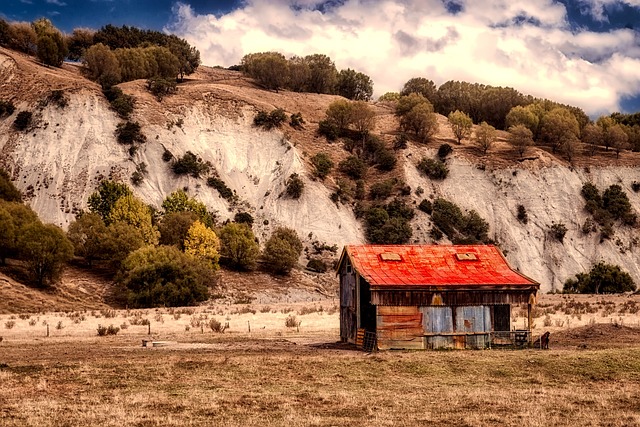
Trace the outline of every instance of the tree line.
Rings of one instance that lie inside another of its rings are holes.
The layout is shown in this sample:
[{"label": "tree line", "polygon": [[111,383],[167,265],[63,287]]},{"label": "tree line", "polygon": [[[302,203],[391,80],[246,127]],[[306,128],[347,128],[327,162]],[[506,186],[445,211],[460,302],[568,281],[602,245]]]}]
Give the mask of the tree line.
[{"label": "tree line", "polygon": [[110,268],[118,285],[116,296],[123,304],[138,307],[192,305],[208,299],[210,287],[216,282],[215,273],[222,265],[230,269],[245,271],[257,268],[258,262],[262,260],[265,268],[275,274],[288,274],[297,263],[304,247],[295,230],[282,227],[276,229],[265,243],[262,251],[251,227],[253,219],[249,214],[238,214],[234,221],[217,224],[215,215],[208,211],[205,205],[179,189],[164,198],[161,211],[155,210],[137,198],[126,184],[105,180],[88,199],[88,211],[79,213],[66,233],[59,227],[41,222],[33,211],[21,201],[21,196],[5,171],[0,170],[0,264],[4,265],[7,259],[17,259],[25,269],[27,281],[38,287],[50,287],[56,283],[66,263],[74,257],[82,258],[89,268],[99,264]]},{"label": "tree line", "polygon": [[0,45],[35,56],[44,64],[60,68],[65,58],[72,60],[82,60],[88,71],[88,76],[106,87],[122,82],[137,79],[158,77],[183,80],[184,76],[194,73],[200,64],[200,53],[184,39],[152,30],[144,30],[126,26],[118,27],[107,25],[96,31],[85,28],[77,28],[65,35],[46,18],[41,18],[30,23],[24,22],[10,22],[0,19]]}]

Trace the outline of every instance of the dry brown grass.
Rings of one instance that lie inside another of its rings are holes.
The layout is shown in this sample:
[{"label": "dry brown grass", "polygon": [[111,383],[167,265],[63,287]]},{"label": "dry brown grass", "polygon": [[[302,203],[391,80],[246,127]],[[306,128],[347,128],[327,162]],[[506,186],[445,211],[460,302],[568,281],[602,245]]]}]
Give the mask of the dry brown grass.
[{"label": "dry brown grass", "polygon": [[432,425],[617,426],[639,425],[640,417],[637,396],[640,390],[640,349],[521,351],[391,352],[369,355],[348,349],[324,348],[281,340],[254,340],[248,337],[210,337],[193,347],[142,349],[137,338],[114,338],[3,343],[0,367],[0,418],[2,426],[93,425],[111,426],[194,425],[260,426],[267,424],[294,426],[347,426],[360,425],[393,426],[428,424]]}]

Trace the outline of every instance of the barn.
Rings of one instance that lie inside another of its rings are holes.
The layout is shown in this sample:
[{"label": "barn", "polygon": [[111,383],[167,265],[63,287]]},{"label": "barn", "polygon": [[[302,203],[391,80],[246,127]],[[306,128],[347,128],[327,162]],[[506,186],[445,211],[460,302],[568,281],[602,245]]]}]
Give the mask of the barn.
[{"label": "barn", "polygon": [[[514,270],[495,246],[489,245],[349,245],[344,248],[337,266],[337,273],[340,278],[340,332],[342,341],[360,344],[370,348],[395,349],[484,348],[501,345],[524,345],[531,341],[531,310],[536,301],[539,283]],[[527,324],[517,325],[522,329],[516,330],[511,327],[511,315],[514,305],[528,308]]]}]

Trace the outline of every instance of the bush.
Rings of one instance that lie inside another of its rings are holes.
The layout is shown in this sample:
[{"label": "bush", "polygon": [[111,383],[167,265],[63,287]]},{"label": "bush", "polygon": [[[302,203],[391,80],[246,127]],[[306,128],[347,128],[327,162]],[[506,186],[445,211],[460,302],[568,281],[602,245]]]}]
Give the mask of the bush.
[{"label": "bush", "polygon": [[576,274],[575,279],[569,279],[564,283],[563,292],[568,293],[612,293],[631,292],[636,290],[636,286],[633,280],[629,274],[621,270],[619,266],[600,262],[594,265],[588,273],[580,273]]},{"label": "bush", "polygon": [[174,155],[167,149],[165,149],[162,155],[162,160],[165,162],[169,162],[173,160],[174,159]]},{"label": "bush", "polygon": [[175,93],[177,90],[177,84],[174,79],[170,79],[159,77],[154,77],[147,80],[147,89],[160,101],[166,96]]},{"label": "bush", "polygon": [[254,222],[254,218],[253,217],[250,213],[246,212],[239,212],[234,215],[234,222],[241,224],[245,224],[249,226],[250,227],[252,226]]},{"label": "bush", "polygon": [[221,323],[221,322],[216,319],[211,319],[209,320],[208,327],[213,331],[211,332],[219,333],[223,333],[225,329]]},{"label": "bush", "polygon": [[487,243],[491,242],[488,236],[489,225],[476,211],[472,210],[465,215],[459,207],[453,203],[441,198],[434,200],[433,207],[432,220],[435,226],[442,232],[455,244],[464,244]]},{"label": "bush", "polygon": [[391,196],[395,183],[395,179],[387,179],[389,180],[382,181],[374,184],[370,187],[369,194],[369,198],[373,200],[382,200],[386,199]]},{"label": "bush", "polygon": [[0,168],[0,200],[19,202],[22,202],[22,194],[13,183],[9,175],[5,170]]},{"label": "bush", "polygon": [[325,273],[328,269],[327,265],[322,259],[311,258],[307,264],[307,269],[316,272],[321,273]]},{"label": "bush", "polygon": [[553,238],[561,243],[563,243],[563,241],[567,231],[568,231],[566,225],[563,223],[557,223],[553,222],[550,228],[550,234]]},{"label": "bush", "polygon": [[393,146],[394,150],[397,150],[406,149],[408,145],[408,138],[406,134],[407,133],[402,132],[395,137]]},{"label": "bush", "polygon": [[418,206],[418,209],[430,215],[432,214],[433,209],[433,205],[431,201],[427,199],[423,199]]},{"label": "bush", "polygon": [[522,205],[518,205],[517,208],[517,218],[521,223],[526,224],[528,223],[528,215],[526,211],[526,208]]},{"label": "bush", "polygon": [[254,126],[262,128],[268,130],[280,127],[287,119],[286,114],[283,109],[279,108],[268,113],[264,111],[259,111],[254,118]]},{"label": "bush", "polygon": [[10,116],[15,111],[15,107],[13,103],[9,101],[0,100],[0,118],[6,116]]},{"label": "bush", "polygon": [[382,148],[375,153],[375,158],[376,166],[379,170],[384,171],[392,171],[395,167],[397,163],[397,159],[394,152],[386,148]]},{"label": "bush", "polygon": [[229,223],[222,227],[219,234],[220,235],[221,247],[220,254],[224,263],[234,269],[239,270],[250,270],[254,268],[260,253],[259,246],[249,224],[236,222],[235,223]]},{"label": "bush", "polygon": [[209,261],[189,256],[173,246],[147,246],[133,252],[122,262],[122,268],[115,280],[126,290],[127,302],[131,307],[187,306],[194,305],[209,298],[208,285],[214,281],[214,272]]},{"label": "bush", "polygon": [[285,191],[286,195],[294,199],[299,199],[303,193],[304,187],[304,183],[297,173],[292,173],[286,183],[286,189]]},{"label": "bush", "polygon": [[115,132],[117,140],[120,144],[127,144],[142,143],[146,142],[146,137],[141,131],[141,125],[137,122],[130,122],[128,121],[123,123],[118,124]]},{"label": "bush", "polygon": [[297,320],[296,316],[294,315],[288,315],[286,319],[285,320],[285,326],[289,328],[296,328],[300,326],[301,322]]},{"label": "bush", "polygon": [[334,165],[333,161],[331,159],[328,154],[324,153],[318,153],[312,157],[311,161],[315,169],[315,175],[323,181],[330,172]]},{"label": "bush", "polygon": [[120,330],[120,328],[116,326],[112,325],[110,325],[107,327],[100,325],[98,325],[97,330],[97,336],[116,335]]},{"label": "bush", "polygon": [[325,137],[329,141],[335,141],[340,135],[339,129],[334,123],[327,120],[321,120],[318,125],[318,134]]},{"label": "bush", "polygon": [[638,192],[640,192],[640,182],[634,181],[631,185],[633,191],[637,193]]},{"label": "bush", "polygon": [[47,104],[51,103],[55,105],[60,108],[65,108],[68,104],[68,100],[65,96],[63,90],[52,90],[50,94],[45,98],[45,103]]},{"label": "bush", "polygon": [[212,166],[210,162],[203,161],[200,157],[189,151],[187,151],[182,157],[175,160],[172,164],[172,170],[177,175],[185,175],[187,174],[195,178],[199,178],[202,175],[208,173]]},{"label": "bush", "polygon": [[449,144],[445,143],[441,144],[438,150],[437,154],[440,159],[443,160],[453,151],[452,147]]},{"label": "bush", "polygon": [[365,163],[362,160],[355,156],[349,156],[348,158],[339,163],[339,167],[342,172],[350,177],[354,179],[362,179],[366,175],[367,167]]},{"label": "bush", "polygon": [[296,232],[292,229],[282,227],[275,230],[265,245],[263,255],[263,260],[265,261],[267,269],[276,274],[288,274],[296,264],[302,252],[303,246]]},{"label": "bush", "polygon": [[290,119],[290,123],[289,121],[290,126],[296,129],[300,129],[303,128],[303,125],[305,122],[300,112],[292,114],[291,113]]},{"label": "bush", "polygon": [[21,131],[27,130],[31,126],[33,117],[33,113],[28,111],[19,112],[14,121],[13,126],[16,130]]},{"label": "bush", "polygon": [[103,93],[109,102],[112,110],[116,112],[120,118],[127,120],[133,111],[134,107],[134,100],[132,96],[124,94],[120,88],[113,86],[103,90]]},{"label": "bush", "polygon": [[207,185],[216,189],[221,197],[229,201],[233,199],[234,195],[233,191],[227,186],[225,182],[216,176],[212,176],[207,179]]},{"label": "bush", "polygon": [[448,175],[449,171],[446,165],[441,161],[431,159],[427,158],[423,158],[417,165],[418,170],[427,176],[431,179],[436,180],[441,180],[445,179]]},{"label": "bush", "polygon": [[407,206],[403,201],[396,199],[387,205],[373,207],[363,212],[365,218],[366,234],[368,241],[375,244],[401,244],[408,243],[412,235],[412,230],[409,221],[414,215],[413,209]]}]

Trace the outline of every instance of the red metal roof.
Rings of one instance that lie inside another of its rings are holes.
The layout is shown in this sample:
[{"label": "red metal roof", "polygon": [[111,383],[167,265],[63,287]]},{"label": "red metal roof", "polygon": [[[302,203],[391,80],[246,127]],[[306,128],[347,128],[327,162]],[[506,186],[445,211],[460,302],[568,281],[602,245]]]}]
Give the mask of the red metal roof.
[{"label": "red metal roof", "polygon": [[[428,287],[435,286],[440,287],[493,286],[538,286],[538,283],[512,269],[498,249],[491,245],[349,245],[344,248],[340,263],[344,262],[345,252],[355,269],[372,287]],[[395,260],[399,256],[401,261]]]}]

